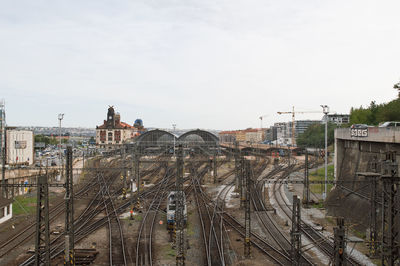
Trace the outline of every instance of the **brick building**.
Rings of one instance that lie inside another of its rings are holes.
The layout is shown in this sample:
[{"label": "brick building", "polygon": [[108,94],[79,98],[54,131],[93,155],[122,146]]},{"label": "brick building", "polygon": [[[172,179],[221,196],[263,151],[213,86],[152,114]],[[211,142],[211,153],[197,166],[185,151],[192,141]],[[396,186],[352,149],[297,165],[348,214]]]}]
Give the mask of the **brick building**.
[{"label": "brick building", "polygon": [[120,114],[115,112],[113,106],[109,106],[107,114],[107,120],[104,120],[103,124],[96,127],[96,143],[100,148],[111,149],[123,144],[128,140],[140,135],[144,130],[142,123],[137,124],[136,122],[134,126],[129,125],[128,123],[122,122],[120,118]]}]

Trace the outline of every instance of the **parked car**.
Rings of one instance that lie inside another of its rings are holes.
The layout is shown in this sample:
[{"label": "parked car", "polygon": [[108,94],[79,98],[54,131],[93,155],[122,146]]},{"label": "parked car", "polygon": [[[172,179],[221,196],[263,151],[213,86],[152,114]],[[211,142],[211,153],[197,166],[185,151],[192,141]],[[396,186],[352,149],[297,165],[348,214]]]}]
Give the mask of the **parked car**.
[{"label": "parked car", "polygon": [[378,127],[400,127],[400,122],[394,121],[388,121],[386,122],[385,122]]},{"label": "parked car", "polygon": [[356,128],[361,129],[370,127],[366,124],[354,124],[350,127],[352,128]]}]

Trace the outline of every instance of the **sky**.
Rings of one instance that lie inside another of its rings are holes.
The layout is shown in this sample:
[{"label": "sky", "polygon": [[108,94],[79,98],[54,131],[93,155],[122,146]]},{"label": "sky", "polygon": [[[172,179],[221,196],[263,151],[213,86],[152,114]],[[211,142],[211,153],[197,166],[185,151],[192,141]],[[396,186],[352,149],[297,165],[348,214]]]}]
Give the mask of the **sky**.
[{"label": "sky", "polygon": [[[397,92],[392,86],[400,80],[400,1],[338,0],[333,1],[309,0],[302,1],[294,0],[109,0],[0,0],[0,96],[6,103],[7,124],[11,126],[58,126],[57,113],[65,113],[63,127],[94,127],[101,124],[106,117],[107,108],[111,104],[121,115],[121,120],[132,124],[137,117],[143,119],[145,127],[171,128],[173,123],[179,128],[198,128],[224,130],[260,127],[260,116],[264,114],[263,127],[270,126],[275,122],[292,120],[290,115],[278,115],[277,111],[290,111],[294,105],[297,111],[322,111],[320,105],[327,104],[332,112],[349,113],[351,107],[367,106],[374,99],[378,104],[396,98]],[[296,119],[321,119],[322,113],[297,114]]]}]

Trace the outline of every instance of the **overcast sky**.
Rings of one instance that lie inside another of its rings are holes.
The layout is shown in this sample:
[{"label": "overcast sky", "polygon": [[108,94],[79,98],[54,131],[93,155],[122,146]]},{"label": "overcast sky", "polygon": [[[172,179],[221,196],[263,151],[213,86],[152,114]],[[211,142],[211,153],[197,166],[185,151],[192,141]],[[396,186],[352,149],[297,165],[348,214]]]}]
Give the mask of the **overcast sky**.
[{"label": "overcast sky", "polygon": [[[264,127],[278,121],[290,121],[290,115],[278,116],[276,111],[290,111],[293,105],[298,111],[320,111],[320,104],[328,104],[334,112],[348,113],[352,106],[368,105],[372,99],[380,103],[396,98],[397,93],[392,86],[400,79],[400,1],[336,0],[327,1],[315,0],[223,0],[115,0],[111,1],[99,0],[24,0],[0,0],[0,98],[6,99],[7,125],[57,126],[57,113],[65,113],[64,126],[96,127],[105,119],[108,105],[113,105],[121,115],[122,120],[131,123],[137,118],[142,118],[145,126],[167,128],[174,123],[180,128],[236,129],[260,126],[259,116],[269,114],[264,119]],[[320,119],[322,114],[303,114],[296,117],[300,119]]]}]

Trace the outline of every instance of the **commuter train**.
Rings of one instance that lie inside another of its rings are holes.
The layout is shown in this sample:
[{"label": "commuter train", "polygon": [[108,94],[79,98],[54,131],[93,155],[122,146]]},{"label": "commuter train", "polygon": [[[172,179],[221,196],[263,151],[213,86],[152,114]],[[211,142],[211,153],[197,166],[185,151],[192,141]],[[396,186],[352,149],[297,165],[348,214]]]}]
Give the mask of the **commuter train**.
[{"label": "commuter train", "polygon": [[[177,202],[176,201],[177,191],[171,191],[168,196],[167,201],[167,228],[168,230],[172,230],[175,224],[175,214],[176,206]],[[187,219],[187,211],[186,198],[184,192],[181,192],[183,195],[184,213],[183,211],[184,217],[184,225],[186,225]]]}]

